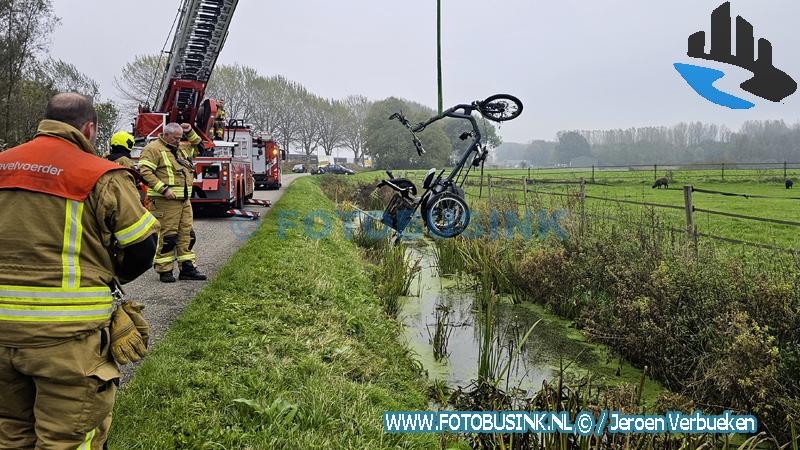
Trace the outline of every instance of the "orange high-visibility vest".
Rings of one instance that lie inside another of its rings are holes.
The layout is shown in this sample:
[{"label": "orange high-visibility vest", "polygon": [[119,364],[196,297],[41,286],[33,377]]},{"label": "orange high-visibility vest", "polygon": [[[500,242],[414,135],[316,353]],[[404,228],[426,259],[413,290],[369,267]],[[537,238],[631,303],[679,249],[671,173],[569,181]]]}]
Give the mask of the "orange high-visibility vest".
[{"label": "orange high-visibility vest", "polygon": [[40,136],[27,143],[0,153],[0,189],[20,189],[52,195],[76,201],[85,201],[101,176],[112,170],[127,170],[119,165],[83,151],[68,141],[50,136]]}]

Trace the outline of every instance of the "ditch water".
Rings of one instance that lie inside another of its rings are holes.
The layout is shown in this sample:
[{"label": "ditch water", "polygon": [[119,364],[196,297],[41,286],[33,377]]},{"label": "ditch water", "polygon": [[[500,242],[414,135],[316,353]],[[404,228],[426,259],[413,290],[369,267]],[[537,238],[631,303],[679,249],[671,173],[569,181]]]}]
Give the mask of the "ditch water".
[{"label": "ditch water", "polygon": [[[404,325],[404,337],[432,378],[444,381],[450,388],[465,387],[477,378],[482,337],[484,314],[474,308],[476,293],[470,281],[449,276],[439,277],[433,245],[429,240],[408,243],[408,254],[411,259],[420,261],[421,269],[411,286],[410,296],[401,299],[402,305],[398,318]],[[604,346],[591,343],[567,321],[551,314],[536,304],[513,304],[508,298],[499,298],[495,306],[494,329],[497,345],[504,350],[501,364],[509,359],[511,353],[534,323],[540,321],[519,351],[500,387],[505,389],[518,388],[533,394],[541,388],[543,381],[555,379],[563,365],[565,380],[578,379],[591,373],[593,384],[613,385],[623,383],[638,385],[641,379],[642,371],[621,360]],[[642,399],[647,403],[652,403],[662,388],[648,377],[645,382]],[[434,342],[440,342],[438,348],[444,348],[445,358],[436,358]],[[440,331],[437,339],[437,324]]]}]

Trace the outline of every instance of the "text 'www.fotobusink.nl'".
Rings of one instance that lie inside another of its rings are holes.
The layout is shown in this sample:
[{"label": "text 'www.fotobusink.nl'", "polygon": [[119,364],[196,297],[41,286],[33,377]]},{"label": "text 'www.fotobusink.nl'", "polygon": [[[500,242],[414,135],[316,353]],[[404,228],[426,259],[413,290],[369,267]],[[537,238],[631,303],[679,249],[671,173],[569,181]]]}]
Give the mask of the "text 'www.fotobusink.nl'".
[{"label": "text 'www.fotobusink.nl'", "polygon": [[734,415],[730,410],[718,415],[706,415],[698,411],[690,414],[678,412],[669,412],[663,415],[630,415],[615,411],[600,411],[598,415],[587,411],[581,412],[573,418],[567,412],[519,411],[440,411],[436,412],[384,412],[384,430],[388,433],[440,433],[444,432],[461,433],[564,433],[588,436],[593,434],[599,436],[605,432],[612,433],[683,433],[687,434],[712,433],[756,433],[757,421],[753,415]]}]

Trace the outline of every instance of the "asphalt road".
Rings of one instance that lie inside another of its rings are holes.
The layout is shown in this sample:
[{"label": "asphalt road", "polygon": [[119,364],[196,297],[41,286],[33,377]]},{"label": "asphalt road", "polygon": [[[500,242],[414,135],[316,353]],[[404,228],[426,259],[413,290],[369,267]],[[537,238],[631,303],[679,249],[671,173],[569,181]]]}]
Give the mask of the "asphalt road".
[{"label": "asphalt road", "polygon": [[[151,327],[150,346],[162,339],[171,324],[191,301],[197,292],[205,286],[208,281],[179,281],[171,284],[161,283],[155,271],[151,270],[132,282],[124,286],[126,299],[139,301],[145,305],[144,315]],[[197,235],[197,242],[194,248],[196,255],[198,269],[211,279],[248,238],[251,233],[257,228],[260,222],[242,218],[209,218],[195,217],[194,228]],[[256,191],[254,198],[277,202],[293,180],[306,174],[284,174],[282,189],[275,191]],[[135,369],[136,365],[130,364],[120,368],[123,374],[122,383],[128,380]],[[249,205],[246,209],[260,212],[262,216],[269,213],[270,208]],[[174,272],[177,279],[178,272],[177,267]]]}]

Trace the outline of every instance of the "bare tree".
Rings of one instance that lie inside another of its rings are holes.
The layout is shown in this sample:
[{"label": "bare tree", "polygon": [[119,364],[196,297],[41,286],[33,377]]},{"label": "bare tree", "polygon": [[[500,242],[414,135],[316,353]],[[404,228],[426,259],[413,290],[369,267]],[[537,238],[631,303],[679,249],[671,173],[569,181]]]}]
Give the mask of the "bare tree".
[{"label": "bare tree", "polygon": [[277,77],[264,78],[266,77],[260,77],[253,82],[255,102],[253,106],[252,118],[251,120],[255,131],[272,138],[276,138],[280,114],[280,106],[277,101],[278,93],[280,86]]},{"label": "bare tree", "polygon": [[123,99],[123,108],[134,113],[141,104],[156,108],[161,105],[153,105],[158,95],[159,84],[166,68],[167,59],[163,56],[153,55],[139,55],[123,67],[121,76],[115,78],[115,85]]},{"label": "bare tree", "polygon": [[321,103],[324,101],[312,94],[306,93],[299,97],[299,104],[296,112],[297,122],[297,128],[296,141],[306,156],[308,161],[310,156],[316,151],[320,144],[321,138]]},{"label": "bare tree", "polygon": [[81,72],[75,65],[60,60],[49,59],[42,64],[42,68],[51,81],[52,89],[58,92],[75,92],[87,96],[98,102],[100,95],[100,89],[97,82]]},{"label": "bare tree", "polygon": [[237,65],[227,65],[219,66],[215,69],[207,88],[206,93],[208,98],[225,99],[225,110],[229,119],[240,119],[248,123],[252,121],[260,99],[256,87],[259,80],[263,79],[253,67]]},{"label": "bare tree", "polygon": [[365,97],[360,95],[352,95],[343,100],[343,104],[347,112],[344,125],[344,130],[342,144],[347,148],[353,151],[357,163],[363,164],[366,147],[366,121],[369,110],[372,103]]},{"label": "bare tree", "polygon": [[275,137],[283,149],[288,151],[291,144],[297,142],[300,136],[301,120],[299,111],[303,110],[304,98],[310,95],[302,85],[288,80],[282,77],[278,77],[275,88],[272,106],[277,109],[276,116]]},{"label": "bare tree", "polygon": [[335,148],[342,145],[344,140],[345,124],[347,114],[347,110],[342,102],[335,100],[321,100],[318,102],[319,134],[319,143],[326,155],[330,156]]},{"label": "bare tree", "polygon": [[100,91],[98,83],[80,71],[76,66],[63,61],[50,59],[41,65],[48,79],[47,84],[49,89],[54,92],[75,92],[93,98],[98,117],[97,128],[97,154],[103,154],[108,148],[108,142],[118,126],[120,117],[120,111],[112,101],[102,101],[100,97]]},{"label": "bare tree", "polygon": [[[47,45],[47,38],[57,23],[50,0],[0,0],[0,72],[0,108],[4,111],[0,118],[0,145],[14,145],[29,137],[29,116],[40,116],[45,105],[38,102],[44,92],[39,92],[41,85],[35,83],[37,77],[41,77],[41,72],[37,73],[37,55],[46,51]],[[32,89],[37,90],[37,94],[30,96],[26,95]]]}]

